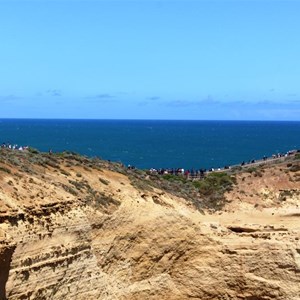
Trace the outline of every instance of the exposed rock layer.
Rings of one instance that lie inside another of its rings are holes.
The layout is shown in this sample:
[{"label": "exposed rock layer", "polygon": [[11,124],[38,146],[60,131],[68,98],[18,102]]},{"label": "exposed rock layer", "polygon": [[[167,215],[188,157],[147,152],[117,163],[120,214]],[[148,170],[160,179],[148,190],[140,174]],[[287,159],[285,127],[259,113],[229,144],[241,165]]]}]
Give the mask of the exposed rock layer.
[{"label": "exposed rock layer", "polygon": [[100,162],[92,164],[88,160],[69,157],[51,158],[36,162],[31,159],[35,155],[17,153],[16,158],[18,163],[12,164],[10,160],[2,159],[0,169],[0,299],[218,299],[268,299],[297,300],[300,294],[300,212],[298,208],[300,191],[299,172],[291,172],[286,163],[265,168],[259,175],[252,172],[237,174],[237,186],[227,196],[228,202],[223,211],[202,214],[184,199],[178,198],[158,189],[140,190],[133,186],[126,175],[111,171],[109,163]]}]

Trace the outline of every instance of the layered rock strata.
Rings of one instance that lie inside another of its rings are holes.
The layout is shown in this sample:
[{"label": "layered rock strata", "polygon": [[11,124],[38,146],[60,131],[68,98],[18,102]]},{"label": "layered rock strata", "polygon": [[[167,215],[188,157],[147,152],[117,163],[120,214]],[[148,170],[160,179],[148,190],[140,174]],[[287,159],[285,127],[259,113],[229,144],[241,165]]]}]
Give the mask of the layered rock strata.
[{"label": "layered rock strata", "polygon": [[298,171],[291,173],[286,164],[266,168],[260,177],[250,172],[237,174],[237,185],[226,196],[228,201],[223,210],[212,213],[200,211],[185,200],[158,189],[142,190],[134,186],[128,176],[111,170],[109,163],[92,164],[87,160],[62,157],[48,158],[48,164],[33,161],[21,154],[16,165],[3,158],[0,164],[0,299],[203,299],[244,299],[248,300],[269,299],[297,300],[300,294],[300,221]]}]

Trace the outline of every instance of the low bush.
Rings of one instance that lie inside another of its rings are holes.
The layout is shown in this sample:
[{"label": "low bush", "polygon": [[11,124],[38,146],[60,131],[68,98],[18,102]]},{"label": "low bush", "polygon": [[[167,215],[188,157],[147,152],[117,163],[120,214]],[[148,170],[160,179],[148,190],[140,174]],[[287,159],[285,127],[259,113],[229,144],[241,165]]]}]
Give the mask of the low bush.
[{"label": "low bush", "polygon": [[78,194],[78,192],[76,191],[71,187],[67,185],[63,184],[61,184],[61,185],[65,191],[75,196],[79,195]]},{"label": "low bush", "polygon": [[0,171],[10,174],[11,174],[11,170],[5,167],[1,166],[0,167]]},{"label": "low bush", "polygon": [[87,190],[91,189],[90,185],[85,181],[83,180],[79,181],[69,180],[69,183],[73,185],[76,189],[81,191],[83,189],[87,189]]},{"label": "low bush", "polygon": [[293,164],[290,168],[291,173],[292,172],[296,172],[300,171],[300,165],[298,164],[294,165]]},{"label": "low bush", "polygon": [[30,147],[28,149],[29,153],[35,154],[39,154],[40,153],[37,149]]},{"label": "low bush", "polygon": [[212,173],[207,175],[203,180],[199,181],[194,181],[193,186],[198,189],[201,196],[203,200],[204,207],[207,207],[213,209],[221,209],[225,203],[225,193],[231,190],[236,181],[235,177],[230,176],[226,173],[221,172],[219,173]]},{"label": "low bush", "polygon": [[185,176],[181,176],[169,174],[166,174],[162,176],[164,180],[175,182],[177,181],[185,183],[187,182],[187,180]]},{"label": "low bush", "polygon": [[104,179],[100,177],[99,180],[102,184],[107,185],[109,184],[109,181]]},{"label": "low bush", "polygon": [[194,181],[193,184],[196,188],[198,188],[201,194],[203,195],[207,195],[214,191],[229,191],[232,187],[234,181],[233,177],[232,177],[225,173],[211,173],[206,176],[203,180],[199,181]]},{"label": "low bush", "polygon": [[61,170],[61,174],[66,175],[64,176],[69,176],[72,174],[67,171],[62,169]]},{"label": "low bush", "polygon": [[250,167],[246,169],[247,172],[252,173],[257,171],[257,168],[255,167]]},{"label": "low bush", "polygon": [[121,203],[120,201],[115,199],[110,196],[106,196],[106,195],[102,193],[98,193],[100,194],[95,195],[94,200],[94,205],[97,207],[102,206],[107,207],[111,205],[119,206]]}]

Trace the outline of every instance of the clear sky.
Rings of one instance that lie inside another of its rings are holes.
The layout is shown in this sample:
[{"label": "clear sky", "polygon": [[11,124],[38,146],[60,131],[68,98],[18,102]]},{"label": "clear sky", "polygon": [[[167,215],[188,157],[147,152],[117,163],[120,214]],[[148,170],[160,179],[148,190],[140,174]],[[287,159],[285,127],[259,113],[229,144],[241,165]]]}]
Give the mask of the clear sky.
[{"label": "clear sky", "polygon": [[278,0],[209,0],[180,1],[160,0],[119,1],[107,0],[37,0],[33,1],[0,0],[0,118],[77,118],[110,119],[165,119],[300,120],[300,1]]}]

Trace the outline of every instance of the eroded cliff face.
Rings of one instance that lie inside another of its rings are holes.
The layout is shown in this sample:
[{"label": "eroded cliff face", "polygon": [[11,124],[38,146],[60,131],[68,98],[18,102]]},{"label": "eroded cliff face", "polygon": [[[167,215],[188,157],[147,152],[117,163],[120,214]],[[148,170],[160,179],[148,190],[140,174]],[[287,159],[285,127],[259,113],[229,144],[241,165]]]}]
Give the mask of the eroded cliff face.
[{"label": "eroded cliff face", "polygon": [[26,153],[2,153],[0,167],[0,299],[218,299],[291,299],[295,300],[300,298],[300,222],[298,170],[291,172],[286,163],[266,168],[261,174],[241,173],[237,175],[237,185],[227,196],[228,202],[222,211],[202,214],[186,200],[155,188],[144,190],[134,187],[126,174],[113,171],[109,163],[70,156],[53,157]]}]

